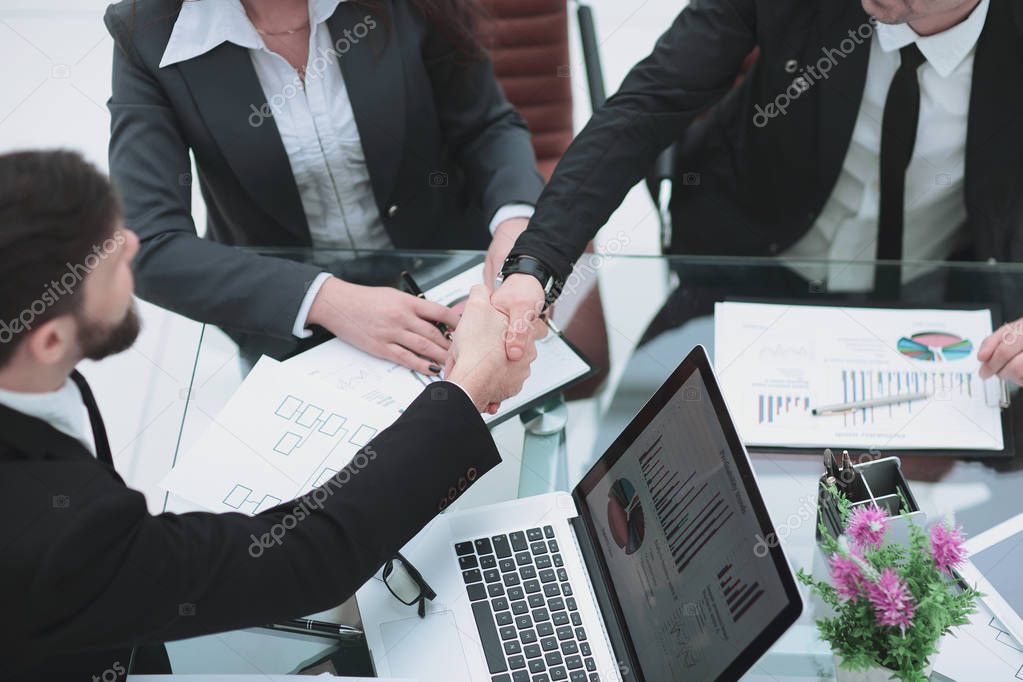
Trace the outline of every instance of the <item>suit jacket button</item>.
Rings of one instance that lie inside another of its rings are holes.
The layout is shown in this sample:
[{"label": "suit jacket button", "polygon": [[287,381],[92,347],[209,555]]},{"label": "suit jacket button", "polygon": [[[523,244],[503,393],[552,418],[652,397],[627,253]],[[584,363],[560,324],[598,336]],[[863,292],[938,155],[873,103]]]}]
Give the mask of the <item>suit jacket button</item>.
[{"label": "suit jacket button", "polygon": [[797,60],[791,59],[785,62],[784,68],[786,72],[791,73],[795,73],[797,70],[799,65]]},{"label": "suit jacket button", "polygon": [[387,212],[389,217],[393,217],[392,218],[396,216],[399,210],[398,206],[396,204],[389,207]]}]

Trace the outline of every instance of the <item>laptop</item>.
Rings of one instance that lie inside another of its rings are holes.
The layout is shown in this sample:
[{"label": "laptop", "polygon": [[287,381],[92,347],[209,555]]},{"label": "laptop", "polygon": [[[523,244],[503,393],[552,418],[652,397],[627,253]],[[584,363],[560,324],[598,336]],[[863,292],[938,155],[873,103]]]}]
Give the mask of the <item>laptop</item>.
[{"label": "laptop", "polygon": [[404,550],[438,595],[422,620],[387,595],[379,580],[371,580],[358,595],[367,637],[378,675],[429,680],[485,682],[653,682],[739,679],[798,618],[804,607],[782,547],[762,540],[775,537],[750,461],[731,420],[704,347],[695,348],[571,492],[543,495],[442,515]]}]

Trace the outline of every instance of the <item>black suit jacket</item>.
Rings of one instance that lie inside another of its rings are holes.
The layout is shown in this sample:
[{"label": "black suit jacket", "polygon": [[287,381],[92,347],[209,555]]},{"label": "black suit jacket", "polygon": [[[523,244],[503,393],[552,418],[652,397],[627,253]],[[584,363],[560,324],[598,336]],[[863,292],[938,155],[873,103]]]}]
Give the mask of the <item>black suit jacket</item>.
[{"label": "black suit jacket", "polygon": [[[680,141],[672,205],[675,222],[673,250],[684,254],[778,255],[799,240],[814,223],[836,184],[851,137],[865,84],[870,48],[866,39],[845,57],[835,56],[831,73],[792,101],[787,113],[758,128],[755,113],[789,90],[802,68],[816,66],[827,50],[839,52],[845,39],[869,20],[858,0],[693,0],[656,44],[653,53],[632,69],[620,89],[592,119],[567,152],[541,198],[531,224],[511,253],[533,254],[567,278],[573,262],[632,186],[648,171],[657,155],[672,142]],[[967,138],[965,195],[973,259],[1023,260],[1023,0],[991,0],[988,18],[976,49]],[[742,61],[758,45],[762,55],[740,86],[732,89]]]},{"label": "black suit jacket", "polygon": [[[208,212],[207,237],[222,245],[307,246],[311,243],[303,207],[274,119],[249,119],[267,103],[247,50],[227,42],[196,58],[161,69],[159,65],[181,5],[176,0],[126,0],[108,7],[104,20],[115,42],[111,108],[110,172],[124,199],[127,225],[140,235],[142,246],[136,262],[139,296],[190,317],[238,331],[288,338],[305,292],[320,268],[281,260],[262,259],[198,239],[190,210],[191,185],[189,151],[194,155]],[[338,54],[366,157],[378,210],[394,245],[400,249],[485,248],[491,238],[486,227],[499,207],[509,203],[535,204],[542,188],[527,127],[502,93],[489,61],[468,63],[404,0],[385,0],[388,17],[375,17],[376,28]],[[351,2],[342,2],[327,23],[334,40],[364,33],[353,28],[366,20],[367,10]]]},{"label": "black suit jacket", "polygon": [[[0,405],[0,602],[4,605],[0,628],[0,680],[88,681],[128,665],[131,647],[258,625],[327,609],[350,597],[391,556],[475,480],[501,461],[484,422],[460,388],[437,383],[363,450],[370,463],[337,476],[323,487],[331,493],[319,511],[310,497],[303,513],[294,500],[257,515],[199,513],[150,515],[143,495],[127,487],[109,462],[99,411],[91,411],[99,458],[93,457],[80,443],[38,420]],[[249,552],[253,543],[290,515],[294,517],[280,544]]]}]

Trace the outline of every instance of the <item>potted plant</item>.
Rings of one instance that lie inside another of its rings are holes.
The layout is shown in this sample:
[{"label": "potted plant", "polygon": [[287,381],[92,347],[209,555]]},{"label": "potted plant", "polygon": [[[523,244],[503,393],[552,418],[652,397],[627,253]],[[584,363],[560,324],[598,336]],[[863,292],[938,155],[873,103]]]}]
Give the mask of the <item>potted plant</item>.
[{"label": "potted plant", "polygon": [[959,587],[952,572],[965,558],[962,530],[945,522],[936,523],[927,531],[908,519],[909,539],[907,544],[885,542],[890,519],[886,511],[872,504],[853,507],[834,487],[830,493],[836,496],[846,533],[836,538],[821,524],[821,547],[828,559],[829,579],[820,581],[801,569],[797,577],[834,611],[832,616],[816,620],[821,638],[829,643],[836,657],[836,678],[841,682],[870,682],[894,679],[909,682],[927,681],[939,640],[955,626],[966,624],[980,594],[975,589]]}]

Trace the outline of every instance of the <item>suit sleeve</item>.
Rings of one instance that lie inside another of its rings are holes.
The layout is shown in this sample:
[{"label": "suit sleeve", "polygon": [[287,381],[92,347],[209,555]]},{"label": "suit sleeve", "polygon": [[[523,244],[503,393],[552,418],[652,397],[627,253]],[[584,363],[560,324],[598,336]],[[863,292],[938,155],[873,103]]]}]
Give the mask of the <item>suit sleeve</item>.
[{"label": "suit sleeve", "polygon": [[521,236],[510,254],[533,256],[554,269],[562,279],[567,279],[576,259],[636,183],[645,176],[659,154],[674,141],[681,137],[689,123],[728,93],[744,58],[755,44],[754,0],[693,0],[658,41],[652,53],[631,70],[617,93],[595,114],[564,155],[540,199],[529,227]]},{"label": "suit sleeve", "polygon": [[510,204],[536,204],[544,185],[538,170],[530,133],[523,119],[507,100],[495,75],[489,58],[470,61],[456,52],[448,41],[428,25],[424,29],[423,56],[434,94],[435,103],[444,138],[479,199],[488,225],[500,207]]},{"label": "suit sleeve", "polygon": [[140,297],[196,320],[246,332],[288,338],[307,290],[321,269],[282,259],[263,257],[199,238],[191,214],[191,179],[189,151],[172,105],[165,92],[134,49],[131,35],[111,6],[106,13],[105,23],[114,40],[112,94],[108,104],[111,115],[111,136],[109,146],[109,171],[124,203],[126,226],[138,234],[142,246],[134,264]]},{"label": "suit sleeve", "polygon": [[105,476],[105,486],[92,492],[70,491],[71,513],[62,516],[44,561],[36,567],[23,614],[14,607],[8,616],[31,624],[26,637],[44,650],[68,652],[170,640],[258,625],[329,608],[348,598],[428,522],[501,459],[488,430],[466,395],[453,384],[437,383],[421,395],[392,426],[383,431],[328,483],[301,498],[256,515],[198,513],[149,515],[142,495]]}]

